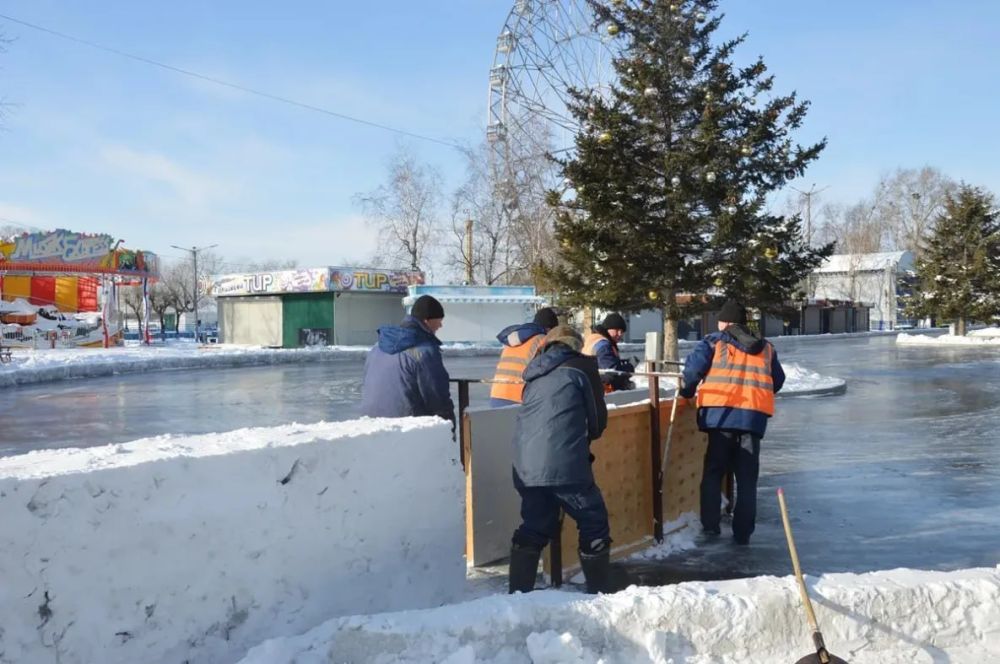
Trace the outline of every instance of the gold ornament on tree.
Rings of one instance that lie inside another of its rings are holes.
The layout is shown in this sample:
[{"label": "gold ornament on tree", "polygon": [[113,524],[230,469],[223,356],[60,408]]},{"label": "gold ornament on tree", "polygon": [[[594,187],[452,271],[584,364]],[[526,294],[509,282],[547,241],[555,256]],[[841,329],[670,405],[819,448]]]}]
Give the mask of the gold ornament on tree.
[{"label": "gold ornament on tree", "polygon": [[650,290],[647,295],[650,301],[655,301],[658,299],[659,295],[656,290]]},{"label": "gold ornament on tree", "polygon": [[611,132],[602,132],[598,137],[598,142],[601,144],[607,144],[611,142],[613,138]]},{"label": "gold ornament on tree", "polygon": [[778,250],[774,247],[767,247],[764,253],[765,257],[770,260],[774,260],[778,255]]}]

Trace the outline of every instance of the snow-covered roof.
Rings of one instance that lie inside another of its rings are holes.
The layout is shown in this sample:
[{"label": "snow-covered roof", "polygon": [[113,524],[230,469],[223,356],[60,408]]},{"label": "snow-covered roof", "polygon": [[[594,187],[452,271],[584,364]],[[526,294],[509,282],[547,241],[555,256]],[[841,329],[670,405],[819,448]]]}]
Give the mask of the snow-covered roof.
[{"label": "snow-covered roof", "polygon": [[841,254],[831,256],[819,267],[814,272],[819,274],[824,273],[875,272],[893,268],[903,270],[912,269],[913,263],[913,253],[908,251],[891,252],[860,254]]}]

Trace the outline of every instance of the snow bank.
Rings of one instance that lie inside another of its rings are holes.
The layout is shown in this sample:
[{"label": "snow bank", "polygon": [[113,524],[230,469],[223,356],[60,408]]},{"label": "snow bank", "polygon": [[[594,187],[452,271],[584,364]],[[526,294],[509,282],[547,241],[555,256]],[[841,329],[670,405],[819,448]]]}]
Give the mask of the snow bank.
[{"label": "snow bank", "polygon": [[464,478],[448,425],[435,418],[293,425],[190,437],[159,437],[108,447],[37,452],[0,460],[0,662],[123,663],[233,662],[264,638],[300,633],[336,615],[433,606],[462,598],[465,577],[463,504]]},{"label": "snow bank", "polygon": [[[84,378],[159,370],[214,368],[229,368],[251,366],[306,363],[362,359],[369,350],[367,346],[335,346],[294,349],[279,349],[256,346],[226,345],[199,346],[193,342],[175,342],[163,345],[143,346],[139,344],[107,349],[48,349],[42,350],[14,349],[11,363],[0,364],[0,387],[78,378]],[[499,356],[500,346],[457,344],[443,346],[445,356],[452,357]]]},{"label": "snow bank", "polygon": [[934,336],[930,335],[922,335],[900,334],[896,340],[896,345],[923,346],[968,346],[973,347],[1000,346],[1000,331],[996,331],[995,327],[970,332],[967,336],[959,336],[948,334]]},{"label": "snow bank", "polygon": [[[640,663],[732,664],[749,662],[786,664],[810,652],[812,643],[793,578],[760,577],[746,580],[683,584],[656,588],[631,588],[619,594],[594,598],[564,592],[546,591],[514,596],[495,596],[438,609],[333,620],[300,637],[271,640],[253,649],[241,664],[316,664],[329,662],[489,664]],[[816,612],[830,651],[856,664],[932,663],[979,664],[1000,659],[1000,570],[976,569],[949,573],[900,570],[859,575],[837,574],[810,580]]]}]

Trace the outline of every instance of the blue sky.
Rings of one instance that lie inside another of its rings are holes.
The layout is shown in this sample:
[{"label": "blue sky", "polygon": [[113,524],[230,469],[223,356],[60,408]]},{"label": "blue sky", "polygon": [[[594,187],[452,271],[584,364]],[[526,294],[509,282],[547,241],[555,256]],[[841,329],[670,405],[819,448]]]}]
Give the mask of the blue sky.
[{"label": "blue sky", "polygon": [[[169,245],[216,245],[234,271],[243,260],[298,259],[301,265],[325,265],[378,255],[373,233],[364,224],[351,196],[378,187],[399,138],[392,134],[237,92],[92,49],[0,20],[0,28],[15,41],[0,58],[0,95],[15,104],[0,135],[0,218],[34,226],[109,233],[169,258],[179,253]],[[253,0],[175,0],[167,4],[116,0],[82,3],[48,0],[0,0],[0,13],[170,64],[409,131],[469,143],[480,140],[486,119],[487,77],[496,40],[513,0],[385,0],[374,3],[308,0],[278,4]],[[1000,2],[723,0],[723,36],[751,32],[740,59],[763,55],[782,92],[794,89],[814,103],[801,140],[827,136],[831,145],[799,185],[830,186],[823,200],[851,202],[870,191],[881,173],[900,167],[936,166],[953,177],[998,190],[1000,186],[1000,144],[996,131],[1000,53],[994,30],[1000,23]],[[421,159],[442,169],[449,189],[461,181],[461,157],[448,147],[408,140]]]}]

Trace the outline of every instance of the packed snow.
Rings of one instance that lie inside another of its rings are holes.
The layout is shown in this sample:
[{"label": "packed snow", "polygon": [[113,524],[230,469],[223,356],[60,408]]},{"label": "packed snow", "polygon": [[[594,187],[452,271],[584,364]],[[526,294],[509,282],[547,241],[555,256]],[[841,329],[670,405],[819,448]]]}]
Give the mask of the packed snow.
[{"label": "packed snow", "polygon": [[982,347],[993,346],[1000,347],[1000,328],[986,328],[971,331],[965,336],[961,336],[949,334],[937,335],[909,334],[900,334],[896,340],[897,345],[922,346],[961,346]]},{"label": "packed snow", "polygon": [[[651,588],[632,587],[618,594],[594,597],[559,591],[541,591],[515,596],[500,595],[436,609],[334,619],[299,637],[273,639],[251,650],[241,664],[317,664],[329,662],[489,664],[641,663],[672,664],[786,664],[815,651],[793,576],[691,583]],[[979,664],[1000,659],[1000,568],[937,572],[901,570],[863,574],[833,574],[807,580],[828,650],[855,664],[935,663]]]},{"label": "packed snow", "polygon": [[279,426],[188,437],[164,436],[98,448],[40,451],[0,460],[0,662],[44,664],[234,662],[263,639],[301,633],[334,616],[436,606],[465,598],[464,477],[448,424],[434,417]]}]

